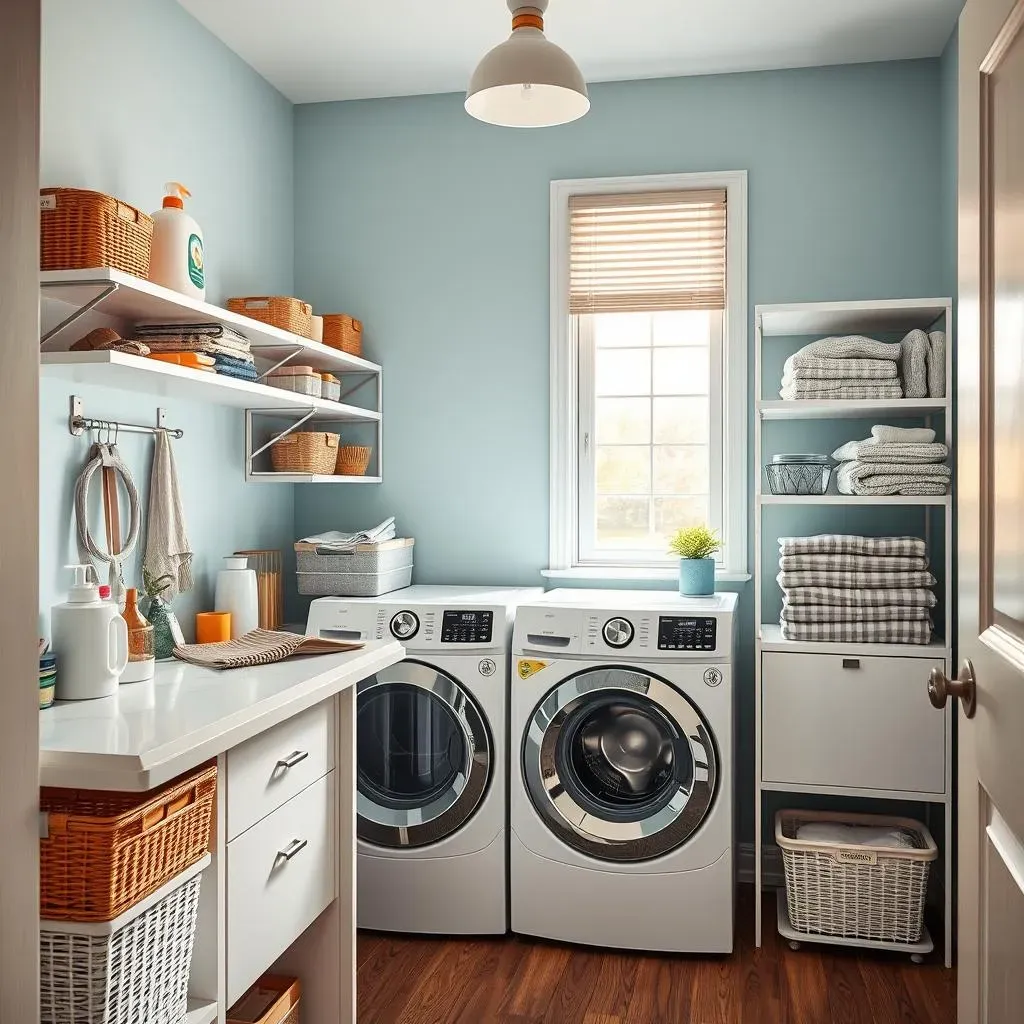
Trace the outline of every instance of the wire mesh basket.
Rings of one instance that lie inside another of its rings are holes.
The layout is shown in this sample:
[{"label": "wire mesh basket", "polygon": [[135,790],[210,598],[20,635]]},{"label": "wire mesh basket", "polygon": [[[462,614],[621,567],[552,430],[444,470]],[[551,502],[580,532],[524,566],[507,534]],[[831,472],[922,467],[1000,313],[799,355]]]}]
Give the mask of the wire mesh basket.
[{"label": "wire mesh basket", "polygon": [[780,454],[774,456],[771,462],[764,467],[771,494],[780,495],[821,495],[826,493],[832,473],[831,461],[827,456],[812,454]]}]

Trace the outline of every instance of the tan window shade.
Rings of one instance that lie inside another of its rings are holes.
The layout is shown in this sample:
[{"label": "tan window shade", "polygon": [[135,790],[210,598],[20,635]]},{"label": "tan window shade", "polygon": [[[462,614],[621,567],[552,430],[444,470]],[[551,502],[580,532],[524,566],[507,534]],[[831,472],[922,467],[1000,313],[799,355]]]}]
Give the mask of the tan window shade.
[{"label": "tan window shade", "polygon": [[726,273],[726,189],[709,189],[629,194],[583,195],[570,197],[570,313],[643,312],[700,309],[725,309]]}]

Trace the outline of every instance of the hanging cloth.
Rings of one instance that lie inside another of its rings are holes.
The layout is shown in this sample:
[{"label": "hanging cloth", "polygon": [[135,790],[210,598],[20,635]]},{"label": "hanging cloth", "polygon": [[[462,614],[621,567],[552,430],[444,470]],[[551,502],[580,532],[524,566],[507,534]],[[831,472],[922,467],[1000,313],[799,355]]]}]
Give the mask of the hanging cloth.
[{"label": "hanging cloth", "polygon": [[171,444],[166,431],[159,431],[155,436],[155,448],[150,481],[146,552],[144,562],[146,568],[155,578],[170,576],[172,581],[163,596],[170,602],[180,593],[189,591],[193,585],[191,566],[193,557],[187,533],[176,468]]}]

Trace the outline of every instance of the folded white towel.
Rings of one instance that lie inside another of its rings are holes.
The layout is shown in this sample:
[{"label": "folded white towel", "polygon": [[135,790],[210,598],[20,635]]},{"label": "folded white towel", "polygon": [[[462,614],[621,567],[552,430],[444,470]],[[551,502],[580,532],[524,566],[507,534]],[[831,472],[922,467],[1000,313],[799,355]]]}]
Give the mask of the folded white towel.
[{"label": "folded white towel", "polygon": [[829,380],[797,380],[784,383],[779,396],[785,400],[805,400],[820,399],[843,400],[890,400],[903,398],[903,389],[898,381],[857,382]]},{"label": "folded white towel", "polygon": [[885,463],[893,465],[939,463],[948,458],[948,447],[944,444],[934,442],[929,444],[921,443],[883,442],[874,437],[860,441],[849,441],[836,450],[831,457],[841,462],[856,460],[864,462]]},{"label": "folded white towel", "polygon": [[889,380],[897,378],[897,364],[894,360],[884,359],[846,359],[793,355],[788,358],[784,365],[783,382],[790,380],[812,379],[819,380]]},{"label": "folded white towel", "polygon": [[391,517],[370,530],[348,534],[338,531],[331,531],[302,538],[300,543],[315,544],[325,552],[336,553],[350,552],[360,545],[384,543],[396,538],[395,517]]},{"label": "folded white towel", "polygon": [[907,398],[924,398],[928,396],[928,381],[927,364],[930,347],[928,336],[923,330],[913,330],[907,334],[901,343],[902,355],[901,363],[904,391]]},{"label": "folded white towel", "polygon": [[946,398],[945,335],[943,331],[934,331],[929,334],[929,350],[927,356],[927,370],[928,396],[932,398]]},{"label": "folded white towel", "polygon": [[874,463],[854,460],[841,463],[836,474],[838,490],[841,494],[886,496],[899,495],[938,496],[948,492],[951,475],[950,467],[942,464],[908,464]]},{"label": "folded white towel", "polygon": [[901,348],[899,343],[884,343],[862,336],[832,336],[812,342],[800,349],[795,355],[847,359],[861,358],[893,360],[899,360],[901,356]]},{"label": "folded white towel", "polygon": [[874,425],[872,429],[872,436],[881,442],[916,443],[922,443],[926,444],[935,441],[936,431],[930,428],[909,428],[884,425]]},{"label": "folded white towel", "polygon": [[914,848],[914,844],[907,832],[901,829],[850,825],[828,822],[815,822],[800,825],[797,829],[797,839],[808,842],[893,849]]}]

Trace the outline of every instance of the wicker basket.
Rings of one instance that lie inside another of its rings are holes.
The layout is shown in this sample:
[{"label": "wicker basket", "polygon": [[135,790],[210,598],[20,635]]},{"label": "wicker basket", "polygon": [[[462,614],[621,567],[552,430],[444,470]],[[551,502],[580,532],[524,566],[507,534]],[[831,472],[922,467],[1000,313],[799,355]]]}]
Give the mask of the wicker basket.
[{"label": "wicker basket", "polygon": [[348,476],[361,476],[366,474],[372,452],[372,448],[364,446],[341,446],[338,450],[335,472],[339,475]]},{"label": "wicker basket", "polygon": [[362,322],[342,313],[324,315],[323,340],[324,344],[352,355],[361,356],[362,352],[362,339],[363,327]]},{"label": "wicker basket", "polygon": [[153,218],[136,208],[104,193],[70,188],[45,188],[40,191],[40,269],[44,271],[110,267],[146,279],[149,273],[153,228]]},{"label": "wicker basket", "polygon": [[208,854],[203,859],[109,924],[88,924],[40,921],[40,1022],[44,1024],[173,1024],[186,1019],[189,973],[198,916],[201,872],[211,862]]},{"label": "wicker basket", "polygon": [[272,446],[270,450],[273,470],[277,472],[318,475],[334,475],[337,458],[340,435],[332,433],[318,432],[296,432],[286,436]]},{"label": "wicker basket", "polygon": [[284,296],[251,296],[230,298],[227,302],[228,309],[261,322],[304,337],[309,338],[312,332],[312,306],[296,298]]},{"label": "wicker basket", "polygon": [[216,764],[209,764],[148,794],[43,788],[40,793],[40,810],[46,814],[46,836],[40,843],[41,917],[48,920],[72,920],[80,922],[109,922],[203,857],[209,846],[211,816],[216,787]]},{"label": "wicker basket", "polygon": [[[938,856],[937,846],[926,827],[915,820],[885,816],[785,810],[776,815],[776,841],[782,851],[789,919],[793,929],[806,934],[910,944],[919,942],[922,933],[925,901],[931,862]],[[802,840],[796,837],[801,825],[821,822],[897,830],[907,841],[906,849]]]},{"label": "wicker basket", "polygon": [[301,985],[297,979],[267,973],[227,1012],[227,1024],[298,1024],[301,995]]}]

